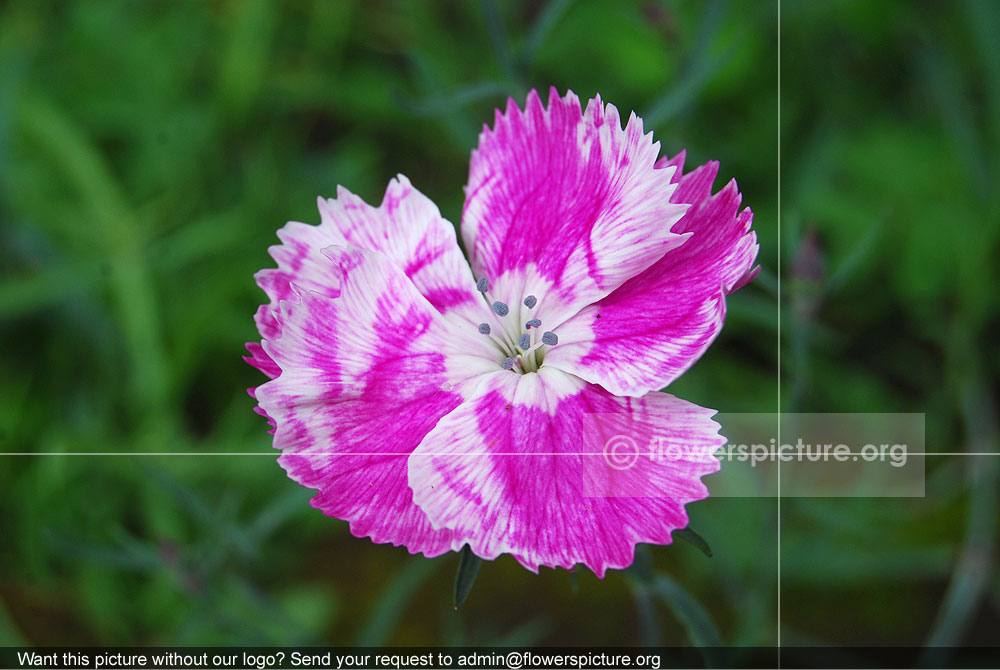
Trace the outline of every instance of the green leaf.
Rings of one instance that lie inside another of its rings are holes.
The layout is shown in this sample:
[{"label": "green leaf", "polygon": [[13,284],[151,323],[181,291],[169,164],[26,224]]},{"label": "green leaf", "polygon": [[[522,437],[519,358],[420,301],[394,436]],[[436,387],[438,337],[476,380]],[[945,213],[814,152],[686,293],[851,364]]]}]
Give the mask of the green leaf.
[{"label": "green leaf", "polygon": [[703,649],[703,656],[708,667],[716,667],[724,664],[722,659],[718,657],[720,649],[723,645],[721,636],[713,619],[697,599],[675,580],[661,573],[656,572],[653,566],[651,553],[648,546],[637,546],[635,560],[628,573],[634,580],[632,589],[637,598],[637,603],[640,607],[640,616],[645,617],[643,636],[654,635],[652,628],[657,627],[653,617],[653,611],[646,602],[644,613],[642,599],[651,596],[662,602],[672,613],[681,625],[692,645]]},{"label": "green leaf", "polygon": [[520,54],[520,58],[523,68],[527,70],[532,66],[538,49],[549,33],[559,20],[568,10],[574,0],[550,0],[541,12],[533,25]]},{"label": "green leaf", "polygon": [[736,51],[742,39],[742,35],[722,53],[712,55],[709,50],[717,34],[727,11],[727,2],[723,0],[717,0],[709,5],[702,19],[695,46],[681,74],[661,97],[651,103],[647,112],[643,115],[644,123],[651,128],[666,123],[693,105],[713,76],[717,74]]},{"label": "green leaf", "polygon": [[453,595],[454,606],[456,610],[464,603],[470,593],[479,571],[482,562],[481,558],[473,554],[469,546],[465,545],[462,549],[454,585],[454,597]]},{"label": "green leaf", "polygon": [[433,560],[413,559],[406,562],[405,567],[385,585],[373,603],[370,614],[358,636],[356,646],[379,646],[384,644],[396,628],[406,609],[412,601],[421,585],[425,583],[440,563]]},{"label": "green leaf", "polygon": [[495,0],[483,0],[483,4],[488,31],[499,61],[501,65],[510,78],[514,80],[518,79],[518,73],[507,36]]},{"label": "green leaf", "polygon": [[[714,621],[702,605],[685,589],[678,583],[665,575],[657,574],[648,585],[653,592],[672,612],[684,629],[693,646],[710,648],[723,646],[721,636]],[[711,654],[706,654],[706,661],[712,664]]]},{"label": "green leaf", "polygon": [[655,647],[663,645],[660,621],[655,605],[652,592],[647,582],[635,581],[633,585],[633,594],[639,626],[639,637],[641,646]]},{"label": "green leaf", "polygon": [[450,94],[436,94],[432,97],[422,100],[411,99],[398,91],[393,91],[393,98],[404,110],[415,116],[426,117],[437,117],[452,113],[471,104],[485,100],[493,99],[508,95],[513,92],[510,86],[501,82],[487,81],[470,83]]},{"label": "green leaf", "polygon": [[689,527],[674,531],[673,535],[678,538],[684,540],[697,548],[708,557],[712,557],[713,553],[707,541],[696,532]]},{"label": "green leaf", "polygon": [[0,644],[7,646],[18,646],[26,644],[24,638],[11,617],[4,607],[0,602]]}]

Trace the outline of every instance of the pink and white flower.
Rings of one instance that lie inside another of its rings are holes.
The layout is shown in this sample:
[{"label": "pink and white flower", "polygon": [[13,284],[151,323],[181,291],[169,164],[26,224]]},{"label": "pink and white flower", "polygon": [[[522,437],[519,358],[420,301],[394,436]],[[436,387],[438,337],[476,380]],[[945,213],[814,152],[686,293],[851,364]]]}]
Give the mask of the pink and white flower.
[{"label": "pink and white flower", "polygon": [[[319,199],[320,226],[291,222],[277,233],[282,243],[270,250],[279,267],[255,275],[270,301],[255,314],[262,341],[248,344],[248,361],[271,379],[251,392],[272,424],[279,461],[293,480],[318,491],[311,503],[328,515],[348,521],[352,534],[432,556],[468,546],[486,560],[507,552],[528,568],[585,565],[597,574],[632,563],[636,543],[668,544],[673,530],[687,526],[686,504],[709,495],[700,478],[719,469],[713,452],[724,443],[710,411],[659,391],[697,361],[723,326],[726,295],[751,279],[758,243],[734,180],[712,195],[718,165],[714,161],[683,174],[684,154],[658,160],[659,146],[633,113],[623,130],[617,109],[592,98],[584,111],[572,91],[561,98],[553,88],[546,106],[532,90],[522,111],[511,99],[473,151],[460,232],[471,259],[466,263],[451,223],[402,175],[391,181],[379,208],[340,188],[336,200]],[[625,432],[677,447],[682,456],[662,463],[639,457],[626,469],[606,461],[608,438]]]}]

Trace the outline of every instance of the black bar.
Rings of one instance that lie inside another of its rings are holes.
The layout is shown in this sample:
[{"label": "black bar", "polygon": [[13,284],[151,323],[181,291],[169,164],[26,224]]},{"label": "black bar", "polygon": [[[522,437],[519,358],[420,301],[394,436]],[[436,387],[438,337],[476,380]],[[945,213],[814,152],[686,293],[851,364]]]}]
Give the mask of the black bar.
[{"label": "black bar", "polygon": [[704,667],[763,668],[789,667],[806,668],[1000,668],[1000,647],[934,648],[891,647],[755,647],[707,648],[576,647],[572,648],[541,647],[493,648],[445,647],[0,647],[0,667],[10,669],[119,669],[176,668],[186,670],[211,668],[273,670],[310,668],[314,670],[409,670],[415,668],[451,668],[466,670],[508,670],[582,668],[675,668]]}]

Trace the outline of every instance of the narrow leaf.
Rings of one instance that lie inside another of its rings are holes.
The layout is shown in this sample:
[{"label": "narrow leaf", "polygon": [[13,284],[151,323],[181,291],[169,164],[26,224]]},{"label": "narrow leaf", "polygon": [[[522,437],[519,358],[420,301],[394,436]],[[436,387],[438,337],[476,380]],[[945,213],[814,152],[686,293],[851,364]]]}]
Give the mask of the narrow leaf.
[{"label": "narrow leaf", "polygon": [[406,562],[405,567],[386,583],[372,605],[370,613],[357,639],[356,646],[362,647],[383,645],[396,629],[408,606],[419,589],[427,580],[440,563],[433,560],[421,559],[413,559]]},{"label": "narrow leaf", "polygon": [[661,627],[652,592],[647,583],[635,581],[632,588],[639,626],[639,637],[641,646],[655,647],[662,646]]},{"label": "narrow leaf", "polygon": [[523,65],[526,69],[532,66],[538,49],[542,44],[551,30],[559,20],[568,10],[573,0],[550,0],[538,16],[522,49],[520,57]]},{"label": "narrow leaf", "polygon": [[713,553],[707,541],[695,531],[689,527],[674,531],[673,535],[678,538],[684,540],[697,548],[708,557],[712,557]]},{"label": "narrow leaf", "polygon": [[483,560],[473,553],[467,544],[462,548],[454,585],[454,606],[456,610],[463,604],[469,595],[477,576]]},{"label": "narrow leaf", "polygon": [[495,0],[483,0],[483,4],[488,31],[499,61],[501,65],[511,79],[518,80],[518,74],[507,36]]},{"label": "narrow leaf", "polygon": [[511,92],[510,87],[501,82],[483,81],[470,84],[450,94],[437,94],[433,97],[423,100],[411,99],[399,91],[392,91],[393,98],[404,110],[416,116],[425,117],[434,117],[447,115],[476,102],[503,97]]},{"label": "narrow leaf", "polygon": [[673,614],[684,629],[693,646],[704,648],[706,662],[710,666],[718,666],[721,659],[715,657],[715,651],[723,645],[720,634],[712,618],[702,605],[685,589],[678,583],[665,575],[657,574],[649,586],[655,594]]}]

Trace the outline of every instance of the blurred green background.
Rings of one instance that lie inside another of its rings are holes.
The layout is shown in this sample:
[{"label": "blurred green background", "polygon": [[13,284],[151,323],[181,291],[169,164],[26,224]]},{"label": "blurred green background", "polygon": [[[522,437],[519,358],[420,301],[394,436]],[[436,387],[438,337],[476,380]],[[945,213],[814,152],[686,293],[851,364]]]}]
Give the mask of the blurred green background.
[{"label": "blurred green background", "polygon": [[[271,439],[245,391],[262,378],[240,359],[261,294],[252,281],[285,220],[318,221],[314,198],[342,185],[377,203],[389,178],[402,171],[457,223],[470,152],[494,108],[550,84],[637,111],[670,155],[687,147],[689,165],[720,159],[720,182],[737,177],[760,239],[761,277],[732,297],[725,331],[705,357],[670,391],[723,412],[761,412],[784,411],[926,412],[928,452],[997,452],[997,375],[1000,125],[1000,4],[985,0],[947,2],[785,1],[780,13],[780,186],[779,181],[779,12],[776,2],[551,0],[547,2],[115,1],[6,0],[0,6],[0,446],[3,452],[268,452]],[[350,536],[344,523],[321,516],[269,456],[0,456],[0,644],[683,644],[770,645],[778,641],[778,505],[775,498],[715,498],[689,506],[693,525],[713,547],[712,559],[685,543],[651,549],[647,558],[680,589],[650,589],[615,571],[602,582],[586,571],[530,574],[508,557],[484,565],[467,604],[456,613],[450,600],[457,556],[428,560]],[[987,456],[929,457],[925,499],[790,499],[780,502],[782,644],[997,644],[1000,602],[996,565],[998,460]]]}]

